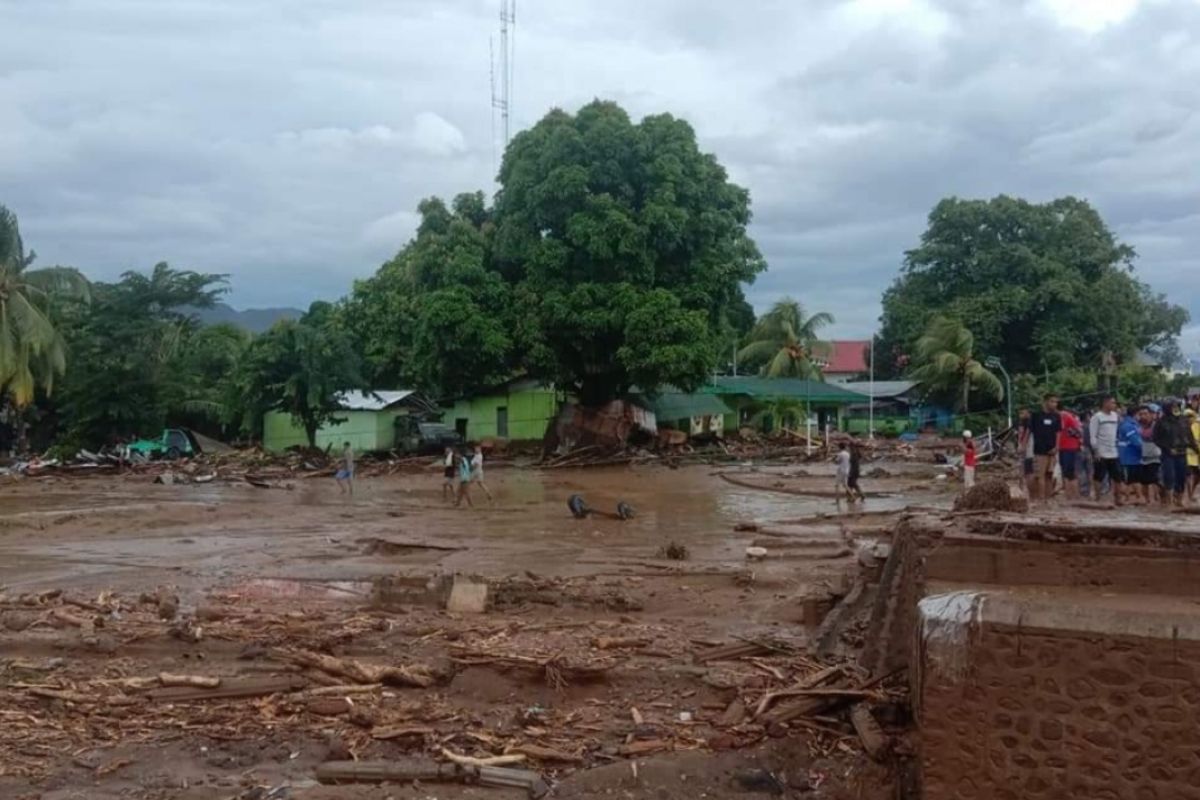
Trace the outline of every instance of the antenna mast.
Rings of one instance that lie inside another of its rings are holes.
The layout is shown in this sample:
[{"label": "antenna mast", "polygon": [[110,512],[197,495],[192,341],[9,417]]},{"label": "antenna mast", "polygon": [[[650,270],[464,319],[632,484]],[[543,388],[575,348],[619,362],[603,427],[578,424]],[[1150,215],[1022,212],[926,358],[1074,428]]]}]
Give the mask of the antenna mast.
[{"label": "antenna mast", "polygon": [[512,86],[513,82],[515,53],[516,0],[500,0],[499,69],[499,84],[497,88],[497,73],[494,50],[492,53],[492,108],[500,112],[504,149],[508,145],[511,133],[510,118],[513,102]]}]

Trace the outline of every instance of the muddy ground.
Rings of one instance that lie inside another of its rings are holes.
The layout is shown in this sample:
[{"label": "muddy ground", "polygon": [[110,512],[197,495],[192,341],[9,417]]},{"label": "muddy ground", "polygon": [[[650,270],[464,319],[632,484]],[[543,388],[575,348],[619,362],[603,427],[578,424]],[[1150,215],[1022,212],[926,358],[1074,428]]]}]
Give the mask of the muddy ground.
[{"label": "muddy ground", "polygon": [[[436,470],[359,481],[354,499],[341,497],[331,479],[296,479],[266,489],[235,483],[155,486],[149,476],[29,479],[0,485],[0,798],[337,798],[524,797],[521,790],[447,784],[318,787],[315,768],[329,759],[394,760],[418,756],[519,754],[564,797],[740,797],[750,793],[811,797],[877,797],[892,777],[861,754],[858,738],[837,718],[765,726],[752,713],[768,691],[794,685],[823,669],[805,651],[813,620],[811,598],[844,591],[858,564],[853,550],[887,524],[884,516],[850,516],[831,499],[832,474],[826,465],[776,468],[652,466],[578,470],[492,469],[488,476],[494,504],[477,492],[474,509],[447,507]],[[870,465],[866,511],[881,512],[913,505],[948,507],[953,491],[932,466]],[[274,682],[287,690],[225,699],[179,699],[189,688],[164,690],[162,673],[220,680],[222,689]],[[451,613],[444,607],[454,574],[489,584],[489,608],[484,613]],[[571,519],[565,499],[577,491],[602,510],[626,500],[638,511],[634,520]],[[708,659],[719,647],[752,639],[772,646],[759,655]],[[369,674],[347,677],[313,662],[323,656],[365,666]],[[745,550],[766,545],[767,559],[748,563]],[[398,667],[402,678],[373,679],[383,666]],[[760,530],[734,530],[757,519]]]}]

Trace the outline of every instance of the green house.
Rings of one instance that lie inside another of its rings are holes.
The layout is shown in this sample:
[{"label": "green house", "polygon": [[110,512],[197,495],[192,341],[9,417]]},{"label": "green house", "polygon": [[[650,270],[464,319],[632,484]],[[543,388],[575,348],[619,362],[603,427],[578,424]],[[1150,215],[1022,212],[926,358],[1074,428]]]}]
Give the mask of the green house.
[{"label": "green house", "polygon": [[658,428],[668,428],[685,432],[692,436],[735,430],[737,426],[737,413],[717,395],[705,392],[686,393],[673,388],[667,388],[652,396],[641,394],[635,395],[637,403],[654,412]]},{"label": "green house", "polygon": [[465,441],[478,441],[486,439],[502,439],[512,441],[541,441],[564,400],[564,395],[553,387],[528,379],[518,379],[491,391],[467,398],[460,398],[444,409],[443,418],[447,425],[452,425]]},{"label": "green house", "polygon": [[711,384],[701,390],[718,396],[738,412],[734,419],[727,418],[727,431],[749,422],[750,418],[760,412],[783,406],[801,410],[809,408],[819,430],[827,425],[835,429],[840,429],[847,408],[855,404],[868,403],[870,398],[864,394],[850,390],[838,384],[794,378],[772,378],[741,376],[720,376],[714,378]]},{"label": "green house", "polygon": [[[396,441],[397,419],[410,413],[419,396],[410,390],[347,391],[339,396],[339,404],[343,410],[338,415],[339,422],[324,426],[316,433],[316,444],[319,449],[339,450],[348,441],[356,452],[386,451],[393,448]],[[307,447],[308,443],[304,429],[293,422],[291,415],[285,412],[273,411],[265,413],[263,421],[263,446],[267,451],[277,453],[292,447]]]}]

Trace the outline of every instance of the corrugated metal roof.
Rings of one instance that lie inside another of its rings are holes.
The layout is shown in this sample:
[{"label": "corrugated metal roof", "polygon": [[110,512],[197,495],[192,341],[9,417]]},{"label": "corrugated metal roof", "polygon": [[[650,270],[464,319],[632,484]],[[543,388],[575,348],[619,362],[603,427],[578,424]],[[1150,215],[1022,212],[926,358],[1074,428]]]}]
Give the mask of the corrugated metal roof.
[{"label": "corrugated metal roof", "polygon": [[372,390],[365,392],[356,390],[339,394],[337,398],[340,408],[347,410],[376,411],[388,408],[414,394],[414,390]]},{"label": "corrugated metal roof", "polygon": [[[910,391],[919,384],[915,381],[897,380],[893,381],[875,381],[873,385],[873,394],[875,398],[891,398],[900,396]],[[840,384],[849,390],[859,392],[870,397],[872,393],[872,384],[868,381],[854,381]]]},{"label": "corrugated metal roof", "polygon": [[870,398],[864,394],[846,389],[843,385],[792,378],[775,378],[722,376],[715,378],[710,386],[704,387],[701,391],[717,394],[742,394],[756,397],[775,398],[785,397],[790,399],[803,400],[810,399],[814,402],[830,404],[869,402]]},{"label": "corrugated metal roof", "polygon": [[668,392],[652,397],[643,395],[639,399],[652,410],[659,421],[674,421],[698,416],[721,415],[733,412],[717,395],[700,392],[696,393]]}]

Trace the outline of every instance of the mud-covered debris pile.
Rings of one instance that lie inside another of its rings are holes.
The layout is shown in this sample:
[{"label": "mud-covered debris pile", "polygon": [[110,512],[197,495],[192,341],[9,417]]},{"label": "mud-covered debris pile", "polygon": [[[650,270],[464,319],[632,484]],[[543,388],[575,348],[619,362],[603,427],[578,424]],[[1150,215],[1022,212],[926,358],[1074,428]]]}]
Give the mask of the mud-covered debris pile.
[{"label": "mud-covered debris pile", "polygon": [[1028,498],[1001,479],[992,478],[983,480],[955,500],[954,511],[967,511],[986,510],[1024,512],[1028,510]]}]

